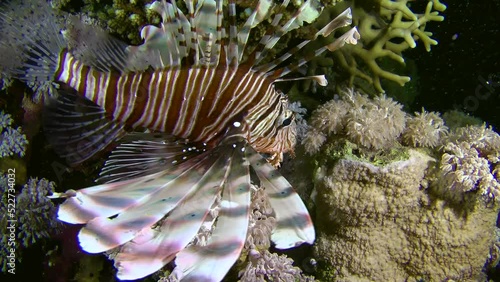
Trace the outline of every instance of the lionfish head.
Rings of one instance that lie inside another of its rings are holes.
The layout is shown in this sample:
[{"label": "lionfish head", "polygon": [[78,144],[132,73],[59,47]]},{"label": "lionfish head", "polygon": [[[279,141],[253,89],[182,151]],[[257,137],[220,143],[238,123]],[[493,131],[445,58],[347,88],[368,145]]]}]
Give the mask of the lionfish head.
[{"label": "lionfish head", "polygon": [[[270,155],[269,160],[276,165],[281,161],[283,153],[289,153],[293,155],[294,149],[297,139],[297,126],[295,117],[296,113],[289,109],[289,101],[283,94],[277,93],[277,95],[281,95],[281,101],[279,105],[279,111],[276,111],[267,118],[258,120],[252,127],[250,142],[253,147],[259,152]],[[269,134],[258,134],[260,128],[268,128]]]}]

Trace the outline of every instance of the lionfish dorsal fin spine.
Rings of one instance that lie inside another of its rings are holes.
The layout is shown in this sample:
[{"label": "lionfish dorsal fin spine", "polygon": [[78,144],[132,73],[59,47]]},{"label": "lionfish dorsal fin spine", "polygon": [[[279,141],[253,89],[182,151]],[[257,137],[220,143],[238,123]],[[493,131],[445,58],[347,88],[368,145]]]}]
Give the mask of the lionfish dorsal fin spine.
[{"label": "lionfish dorsal fin spine", "polygon": [[227,62],[228,66],[233,67],[238,67],[239,54],[237,38],[236,15],[236,7],[235,0],[229,0],[228,8],[229,12],[229,18],[228,16],[229,24],[229,38],[228,55]]},{"label": "lionfish dorsal fin spine", "polygon": [[329,50],[333,52],[341,47],[345,44],[356,44],[359,38],[359,34],[355,27],[343,34],[333,42],[319,48],[305,55],[294,62],[284,67],[282,71],[277,76],[277,72],[273,70],[274,68],[299,51],[309,43],[314,40],[319,36],[327,36],[333,32],[334,30],[351,24],[351,17],[352,19],[350,8],[348,8],[323,28],[315,34],[311,40],[306,40],[291,49],[283,55],[267,64],[255,67],[255,70],[267,73],[268,76],[276,78],[280,78],[297,69],[308,62],[322,54],[324,51]]},{"label": "lionfish dorsal fin spine", "polygon": [[193,64],[197,66],[198,64],[199,66],[200,58],[200,49],[197,47],[199,46],[198,41],[198,36],[197,27],[195,21],[195,12],[193,0],[187,0],[185,2],[188,10],[190,26],[190,37],[192,49],[195,52],[192,54],[193,58]]},{"label": "lionfish dorsal fin spine", "polygon": [[221,0],[215,0],[216,4],[216,31],[217,37],[215,42],[216,48],[216,52],[214,60],[218,66],[221,62],[220,61],[223,56],[222,55],[223,51],[222,42],[222,29],[223,9],[222,11],[223,1]]},{"label": "lionfish dorsal fin spine", "polygon": [[[177,41],[180,51],[181,52],[179,52],[182,57],[186,57],[188,53],[187,43],[186,40],[185,27],[182,23],[181,18],[181,14],[183,15],[179,8],[177,7],[176,2],[177,1],[171,1],[170,4],[172,5],[173,9],[174,18],[173,18],[172,22],[175,22],[177,27]],[[181,65],[181,63],[178,64]],[[161,0],[164,1],[166,0]]]},{"label": "lionfish dorsal fin spine", "polygon": [[308,0],[310,1],[305,1],[292,17],[284,24],[280,28],[275,31],[273,35],[269,37],[262,51],[256,61],[257,64],[265,57],[268,51],[272,49],[282,36],[292,30],[297,28],[301,26],[303,21],[310,22],[314,21],[319,15],[323,8],[320,2],[316,0]]},{"label": "lionfish dorsal fin spine", "polygon": [[317,57],[327,50],[333,52],[337,50],[346,44],[350,44],[355,45],[360,38],[360,34],[358,32],[356,27],[353,27],[347,32],[343,34],[333,42],[325,46],[319,48],[309,55],[299,59],[296,63],[292,64],[284,69],[284,70],[279,77],[282,77],[296,70],[308,62]]},{"label": "lionfish dorsal fin spine", "polygon": [[[243,56],[248,39],[250,34],[250,30],[263,20],[264,16],[268,14],[273,5],[272,0],[260,0],[257,4],[256,8],[254,10],[238,33],[238,44],[239,56],[238,60],[241,61]],[[249,59],[245,63],[249,65],[253,65],[253,61],[248,61],[253,59],[254,56],[250,56]]]},{"label": "lionfish dorsal fin spine", "polygon": [[[290,1],[291,0],[284,0],[282,4],[279,7],[271,23],[271,25],[268,29],[265,34],[260,40],[257,46],[252,52],[249,57],[251,61],[252,65],[257,64],[265,57],[264,54],[267,53],[267,44],[270,39],[274,36],[275,32],[278,28],[280,22],[284,12]],[[250,26],[248,32],[250,32],[250,28],[253,26]]]}]

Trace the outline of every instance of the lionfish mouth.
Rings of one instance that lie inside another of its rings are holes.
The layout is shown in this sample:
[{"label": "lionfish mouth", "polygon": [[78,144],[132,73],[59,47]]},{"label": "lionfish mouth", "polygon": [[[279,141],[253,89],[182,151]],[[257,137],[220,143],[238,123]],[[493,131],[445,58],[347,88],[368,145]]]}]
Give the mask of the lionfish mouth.
[{"label": "lionfish mouth", "polygon": [[[106,163],[98,180],[101,184],[76,191],[57,193],[52,197],[67,197],[58,212],[58,219],[71,224],[85,224],[78,236],[81,248],[90,253],[113,252],[118,279],[137,279],[151,274],[175,259],[174,277],[187,281],[220,281],[241,255],[248,237],[251,197],[254,190],[250,174],[255,174],[265,191],[277,223],[270,236],[277,249],[287,249],[304,243],[313,244],[315,233],[310,216],[304,204],[288,182],[260,153],[271,153],[270,161],[278,167],[283,152],[293,151],[295,143],[295,123],[287,107],[287,98],[274,88],[276,82],[293,80],[285,76],[307,63],[313,56],[293,60],[293,55],[319,36],[327,36],[338,28],[352,24],[349,8],[315,33],[312,39],[302,42],[283,55],[264,63],[266,56],[284,34],[316,19],[322,8],[318,1],[306,1],[290,19],[280,24],[289,1],[276,5],[270,0],[261,0],[238,32],[236,25],[236,0],[229,0],[228,12],[224,15],[223,0],[185,1],[188,13],[184,15],[174,2],[156,1],[147,7],[161,15],[161,26],[146,25],[140,33],[145,43],[139,46],[128,46],[97,27],[85,25],[74,19],[70,27],[61,35],[57,17],[45,1],[30,0],[22,3],[12,2],[0,7],[1,48],[18,51],[15,64],[0,63],[3,71],[28,83],[56,82],[63,86],[47,105],[44,120],[44,129],[55,151],[73,165],[82,163],[113,144],[118,144]],[[267,32],[251,52],[244,56],[251,29],[258,25],[274,7],[275,15]],[[355,27],[332,42],[313,51],[316,57],[326,50],[335,51],[346,43],[355,44],[359,36]],[[208,237],[202,244],[195,239],[202,230],[208,230]],[[321,85],[327,85],[323,75],[297,79],[313,79]],[[16,19],[16,15],[30,11],[21,24]],[[146,128],[148,133],[130,133],[140,128]]]}]

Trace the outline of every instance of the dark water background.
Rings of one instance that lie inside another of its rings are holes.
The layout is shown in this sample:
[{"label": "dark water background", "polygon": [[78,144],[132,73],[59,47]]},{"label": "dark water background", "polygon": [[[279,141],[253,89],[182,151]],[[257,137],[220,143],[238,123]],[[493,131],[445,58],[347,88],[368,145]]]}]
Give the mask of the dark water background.
[{"label": "dark water background", "polygon": [[423,45],[404,53],[405,57],[414,59],[418,67],[418,74],[420,78],[420,93],[414,105],[414,111],[419,111],[423,105],[428,110],[443,112],[450,109],[458,109],[477,117],[493,126],[498,133],[500,126],[500,0],[480,0],[476,1],[468,0],[449,1],[443,0],[448,7],[444,13],[445,19],[442,23],[433,23],[428,30],[433,31],[433,37],[439,41],[438,46],[432,46],[431,53],[422,52]]}]

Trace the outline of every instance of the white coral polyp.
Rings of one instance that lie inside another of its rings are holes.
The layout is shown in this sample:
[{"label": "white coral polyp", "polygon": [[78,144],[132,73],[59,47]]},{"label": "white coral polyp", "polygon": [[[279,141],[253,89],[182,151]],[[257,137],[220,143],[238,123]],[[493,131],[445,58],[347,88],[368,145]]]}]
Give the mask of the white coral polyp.
[{"label": "white coral polyp", "polygon": [[406,124],[406,128],[403,134],[403,142],[407,145],[415,147],[429,147],[433,148],[437,146],[441,143],[441,139],[447,134],[448,130],[439,114],[435,112],[426,112],[423,108],[421,113],[416,112],[414,116],[407,119]]}]

